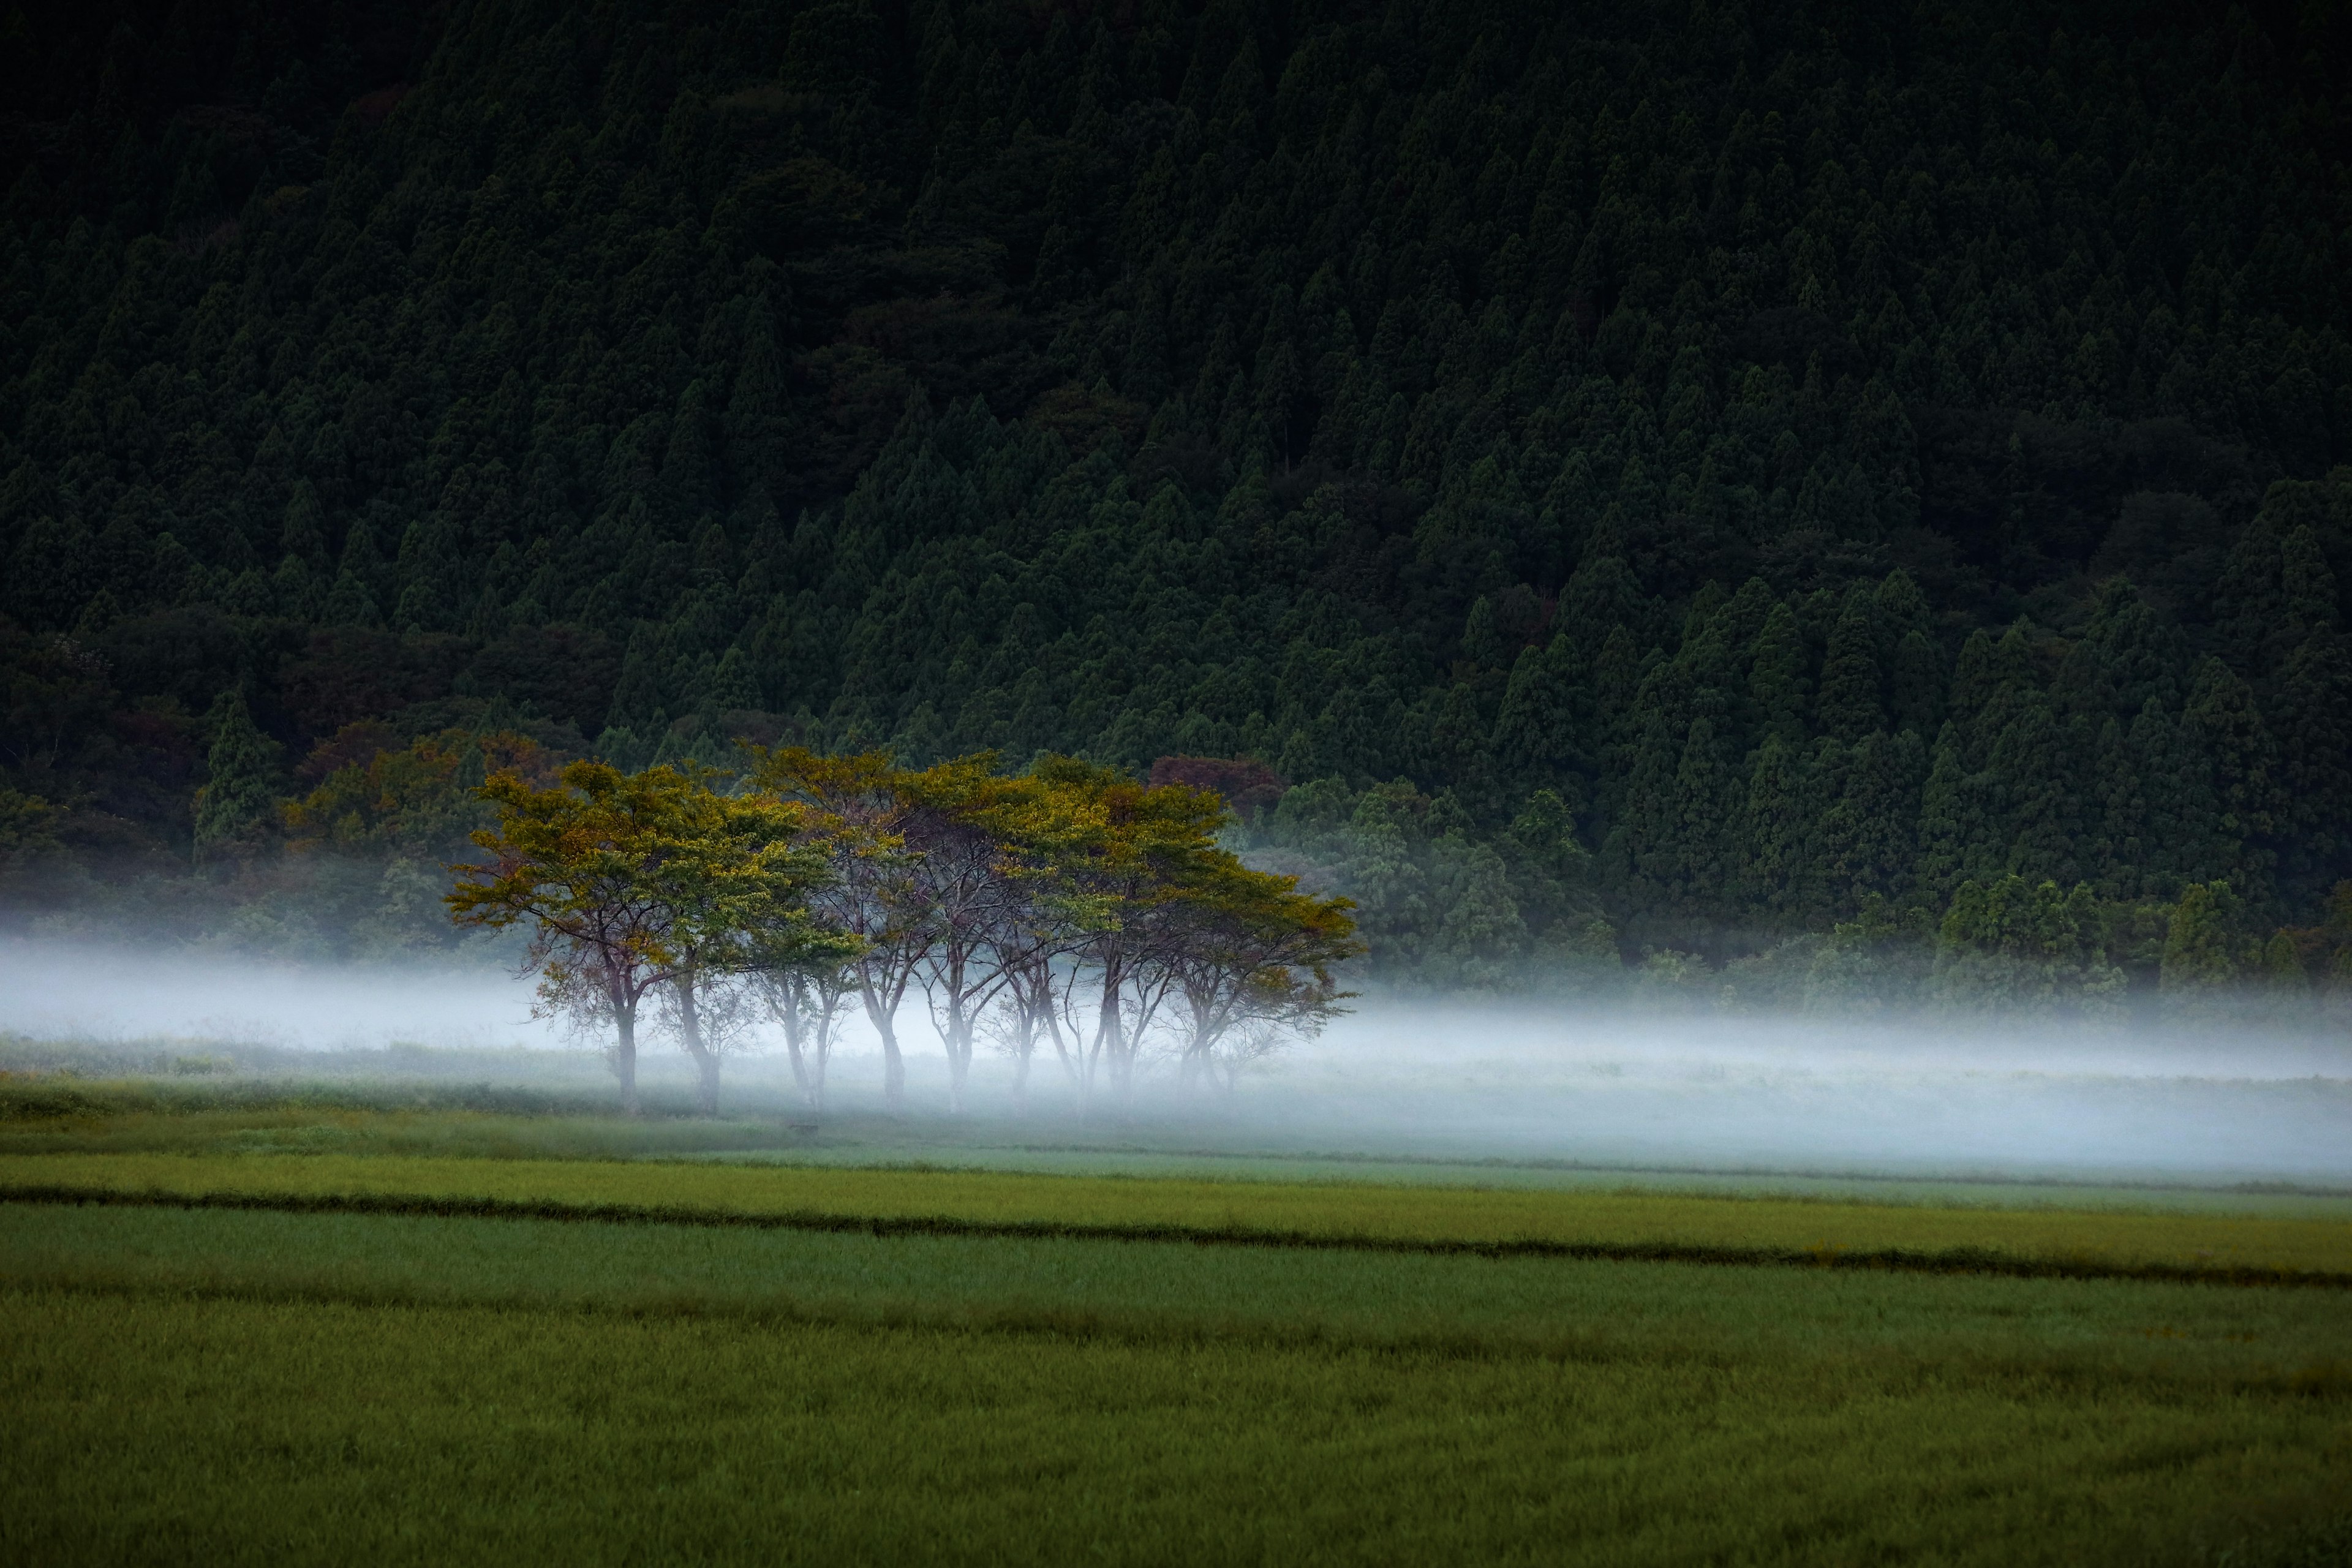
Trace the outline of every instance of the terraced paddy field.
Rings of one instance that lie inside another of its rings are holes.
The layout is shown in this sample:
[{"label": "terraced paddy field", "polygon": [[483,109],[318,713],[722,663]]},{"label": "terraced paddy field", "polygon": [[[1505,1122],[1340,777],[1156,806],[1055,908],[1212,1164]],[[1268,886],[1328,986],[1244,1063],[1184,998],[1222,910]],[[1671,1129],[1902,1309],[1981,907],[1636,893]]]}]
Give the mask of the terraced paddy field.
[{"label": "terraced paddy field", "polygon": [[1054,1173],[789,1163],[790,1129],[644,1123],[268,1102],[177,1109],[127,1090],[20,1105],[0,1133],[0,1372],[9,1438],[0,1475],[0,1561],[812,1562],[2345,1563],[2352,1551],[2352,1200],[2323,1194],[2143,1192],[1868,1184],[1705,1193],[1505,1172],[1499,1184],[1369,1166],[1316,1181],[1089,1174],[1066,1148]]}]

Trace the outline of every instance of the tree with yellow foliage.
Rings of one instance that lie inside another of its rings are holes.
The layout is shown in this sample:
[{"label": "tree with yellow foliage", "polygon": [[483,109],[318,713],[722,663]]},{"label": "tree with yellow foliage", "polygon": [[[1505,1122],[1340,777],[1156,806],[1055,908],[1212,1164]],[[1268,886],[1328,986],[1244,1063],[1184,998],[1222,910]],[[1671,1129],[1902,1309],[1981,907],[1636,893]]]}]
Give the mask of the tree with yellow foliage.
[{"label": "tree with yellow foliage", "polygon": [[480,786],[479,796],[498,808],[499,825],[472,836],[489,859],[457,868],[461,880],[445,900],[459,923],[498,928],[529,923],[530,965],[541,974],[540,1010],[609,1022],[616,1033],[613,1059],[628,1110],[636,1111],[636,1028],[643,1002],[656,985],[670,985],[683,1045],[698,1062],[701,1109],[715,1111],[719,1057],[699,1025],[703,989],[763,965],[852,952],[855,944],[811,915],[807,905],[830,877],[824,859],[800,842],[805,824],[802,809],[772,798],[719,796],[702,780],[663,766],[631,775],[598,763],[578,762],[564,768],[556,785],[537,789],[514,773],[495,773]]}]

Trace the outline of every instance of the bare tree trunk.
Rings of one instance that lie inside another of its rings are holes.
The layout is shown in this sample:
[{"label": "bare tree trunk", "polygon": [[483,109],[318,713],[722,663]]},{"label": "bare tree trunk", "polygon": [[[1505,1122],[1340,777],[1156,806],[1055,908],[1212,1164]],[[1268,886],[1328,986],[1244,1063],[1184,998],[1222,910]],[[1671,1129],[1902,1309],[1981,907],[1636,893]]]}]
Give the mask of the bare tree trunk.
[{"label": "bare tree trunk", "polygon": [[811,1079],[803,1050],[803,1032],[808,1021],[803,1014],[803,989],[798,976],[789,976],[782,984],[784,1003],[781,1007],[773,1005],[774,989],[767,990],[772,1010],[784,1028],[789,1058],[797,1087],[805,1103],[811,1101]]},{"label": "bare tree trunk", "polygon": [[698,1069],[698,1109],[704,1116],[717,1116],[719,1063],[717,1054],[709,1048],[702,1037],[692,972],[671,984],[677,985],[682,1037]]},{"label": "bare tree trunk", "polygon": [[950,1071],[950,1114],[959,1116],[964,1113],[966,1088],[971,1051],[968,1026],[960,1022],[955,1025],[948,1045],[948,1054]]},{"label": "bare tree trunk", "polygon": [[1015,1009],[1015,1075],[1013,1092],[1017,1114],[1026,1115],[1028,1109],[1027,1087],[1036,1029],[1034,1017],[1016,999]]},{"label": "bare tree trunk", "polygon": [[715,1118],[717,1114],[720,1075],[720,1058],[715,1053],[706,1051],[698,1058],[698,1106],[703,1115]]},{"label": "bare tree trunk", "polygon": [[617,1042],[613,1066],[620,1083],[624,1113],[634,1118],[641,1113],[636,1080],[635,1009],[634,1005],[625,1005],[615,997],[615,1014]]},{"label": "bare tree trunk", "polygon": [[[1115,968],[1107,968],[1099,1009],[1094,1055],[1097,1062],[1107,1060],[1110,1068],[1113,1088],[1123,1096],[1126,1085],[1123,1035],[1119,994]],[[1089,1069],[1087,1100],[1091,1110],[1094,1072]]]},{"label": "bare tree trunk", "polygon": [[831,1051],[835,1044],[845,993],[834,984],[810,980],[807,984],[812,1001],[812,1107],[821,1113],[824,1109]]},{"label": "bare tree trunk", "polygon": [[972,1053],[972,1022],[966,1010],[961,993],[961,966],[950,981],[958,989],[950,994],[948,1005],[947,1027],[942,1031],[942,1040],[950,1068],[950,1112],[959,1116],[964,1113],[967,1081]]},{"label": "bare tree trunk", "polygon": [[895,1013],[884,1009],[877,992],[870,983],[861,982],[861,997],[868,1016],[881,1037],[885,1059],[886,1079],[885,1082],[886,1102],[894,1110],[901,1106],[904,1090],[904,1068],[895,1028]]},{"label": "bare tree trunk", "polygon": [[1058,1004],[1049,1002],[1045,1019],[1059,1061],[1072,1082],[1077,1082],[1082,1077],[1080,1062],[1073,1058],[1070,1045],[1076,1044],[1074,1021],[1074,1039],[1066,1045],[1059,1025],[1061,1020]]},{"label": "bare tree trunk", "polygon": [[1210,1003],[1197,994],[1189,994],[1184,1000],[1192,1019],[1181,1064],[1180,1084],[1185,1089],[1191,1089],[1205,1077],[1213,1078],[1213,1051],[1217,1033]]}]

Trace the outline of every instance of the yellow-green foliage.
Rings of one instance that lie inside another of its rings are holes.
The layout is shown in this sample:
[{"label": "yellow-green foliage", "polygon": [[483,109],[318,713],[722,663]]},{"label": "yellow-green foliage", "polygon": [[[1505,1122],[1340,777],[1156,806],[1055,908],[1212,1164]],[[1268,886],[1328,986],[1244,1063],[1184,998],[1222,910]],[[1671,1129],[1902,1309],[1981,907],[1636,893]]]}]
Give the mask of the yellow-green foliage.
[{"label": "yellow-green foliage", "polygon": [[303,1158],[128,1154],[0,1155],[0,1190],[66,1188],[127,1194],[243,1195],[268,1200],[363,1197],[429,1206],[479,1198],[503,1204],[844,1222],[859,1220],[1151,1236],[1201,1236],[1401,1245],[1535,1245],[1664,1254],[1835,1259],[1845,1254],[1903,1254],[1918,1262],[1982,1260],[2098,1271],[2289,1271],[2352,1276],[2352,1225],[2336,1219],[1948,1208],[1678,1195],[1057,1176],[1027,1173],[512,1160],[403,1159],[324,1154]]}]

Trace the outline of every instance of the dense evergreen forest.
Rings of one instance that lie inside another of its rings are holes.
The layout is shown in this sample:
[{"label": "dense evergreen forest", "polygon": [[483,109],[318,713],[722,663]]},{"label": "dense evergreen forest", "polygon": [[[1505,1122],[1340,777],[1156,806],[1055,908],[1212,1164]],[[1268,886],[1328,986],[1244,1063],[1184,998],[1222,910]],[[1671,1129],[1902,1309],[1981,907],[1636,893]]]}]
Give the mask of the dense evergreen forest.
[{"label": "dense evergreen forest", "polygon": [[451,942],[437,900],[489,770],[545,781],[569,757],[730,763],[737,738],[934,760],[989,749],[1011,770],[1054,752],[1225,791],[1252,863],[1357,899],[1373,980],[1423,985],[1633,985],[1681,1000],[2001,1000],[2095,1011],[2230,981],[2352,997],[2352,22],[2341,8],[1927,0],[1914,6],[1506,0],[98,0],[11,10],[0,26],[6,195],[0,219],[0,868],[16,921],[68,932],[146,921],[186,938],[294,952],[384,952]]}]

